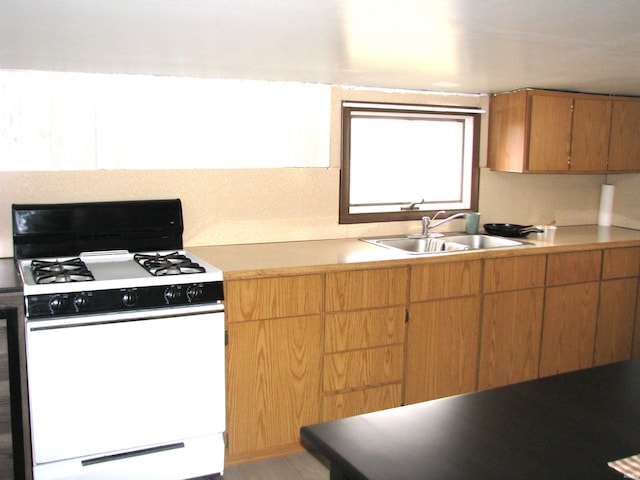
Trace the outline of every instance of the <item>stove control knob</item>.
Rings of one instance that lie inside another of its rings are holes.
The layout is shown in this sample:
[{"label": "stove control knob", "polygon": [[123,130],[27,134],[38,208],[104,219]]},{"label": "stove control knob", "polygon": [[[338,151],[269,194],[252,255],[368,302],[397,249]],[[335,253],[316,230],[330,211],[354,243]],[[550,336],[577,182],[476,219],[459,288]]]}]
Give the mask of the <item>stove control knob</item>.
[{"label": "stove control knob", "polygon": [[202,285],[195,284],[191,285],[187,288],[187,297],[190,303],[191,301],[197,300],[202,297],[203,293],[203,289]]},{"label": "stove control knob", "polygon": [[179,288],[176,286],[170,286],[165,289],[164,296],[166,303],[169,304],[176,302],[181,296],[181,292]]},{"label": "stove control knob", "polygon": [[74,307],[77,312],[79,312],[85,309],[89,304],[89,300],[88,296],[84,293],[79,293],[74,297],[73,302]]},{"label": "stove control knob", "polygon": [[58,313],[63,312],[67,304],[67,300],[64,296],[60,295],[53,295],[49,300],[49,306],[51,313]]},{"label": "stove control knob", "polygon": [[123,305],[127,307],[131,307],[135,306],[138,300],[138,296],[136,292],[133,290],[125,290],[123,293],[122,297],[122,301]]}]

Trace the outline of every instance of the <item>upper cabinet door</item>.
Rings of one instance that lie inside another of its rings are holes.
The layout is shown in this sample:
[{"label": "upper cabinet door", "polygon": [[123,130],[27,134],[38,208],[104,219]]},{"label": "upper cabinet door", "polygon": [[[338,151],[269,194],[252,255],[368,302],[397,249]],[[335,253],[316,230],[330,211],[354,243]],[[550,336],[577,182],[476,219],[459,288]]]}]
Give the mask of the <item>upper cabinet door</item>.
[{"label": "upper cabinet door", "polygon": [[571,97],[548,95],[531,95],[529,152],[528,165],[528,171],[535,172],[565,172],[569,170],[569,161],[571,150],[572,113],[573,100]]},{"label": "upper cabinet door", "polygon": [[636,171],[640,170],[640,101],[636,100],[614,100],[611,120],[611,140],[609,152],[609,171]]},{"label": "upper cabinet door", "polygon": [[604,172],[607,168],[607,164],[609,145],[609,134],[611,123],[611,116],[612,104],[611,100],[595,99],[586,99],[581,97],[574,100],[573,123],[571,145],[570,170],[574,172]]}]

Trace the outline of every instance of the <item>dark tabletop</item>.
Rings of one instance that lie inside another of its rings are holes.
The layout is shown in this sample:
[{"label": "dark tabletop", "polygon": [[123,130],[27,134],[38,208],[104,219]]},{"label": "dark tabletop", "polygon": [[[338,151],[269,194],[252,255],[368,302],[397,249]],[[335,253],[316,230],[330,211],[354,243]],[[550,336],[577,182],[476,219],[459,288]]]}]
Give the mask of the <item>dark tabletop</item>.
[{"label": "dark tabletop", "polygon": [[393,480],[434,479],[440,480],[499,479],[557,480],[576,479],[584,480],[623,479],[623,475],[608,467],[607,462],[640,453],[640,359],[554,376],[510,386],[411,405],[301,428],[302,439],[331,461],[333,479],[368,480]]}]

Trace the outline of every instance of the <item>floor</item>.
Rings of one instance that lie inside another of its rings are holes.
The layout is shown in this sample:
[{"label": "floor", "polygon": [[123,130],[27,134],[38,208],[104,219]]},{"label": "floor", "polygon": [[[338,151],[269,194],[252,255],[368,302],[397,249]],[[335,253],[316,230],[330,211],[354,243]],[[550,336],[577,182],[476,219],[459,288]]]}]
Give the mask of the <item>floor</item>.
[{"label": "floor", "polygon": [[286,456],[238,465],[226,468],[222,479],[227,480],[329,480],[329,465],[324,459],[311,453],[304,452]]}]

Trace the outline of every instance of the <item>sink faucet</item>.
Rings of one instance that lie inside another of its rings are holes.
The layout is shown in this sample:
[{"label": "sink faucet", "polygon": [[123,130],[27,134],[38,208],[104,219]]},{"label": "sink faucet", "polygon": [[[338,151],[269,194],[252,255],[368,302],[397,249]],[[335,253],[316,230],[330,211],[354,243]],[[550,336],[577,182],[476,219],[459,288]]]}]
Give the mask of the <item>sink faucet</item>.
[{"label": "sink faucet", "polygon": [[422,233],[423,236],[429,236],[429,228],[434,228],[445,223],[457,218],[460,218],[466,215],[464,212],[454,214],[446,218],[445,218],[434,224],[432,223],[436,218],[440,214],[445,214],[445,211],[439,211],[431,218],[427,216],[422,217],[423,232]]}]

